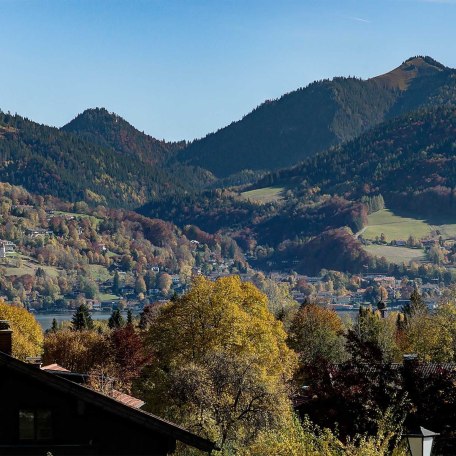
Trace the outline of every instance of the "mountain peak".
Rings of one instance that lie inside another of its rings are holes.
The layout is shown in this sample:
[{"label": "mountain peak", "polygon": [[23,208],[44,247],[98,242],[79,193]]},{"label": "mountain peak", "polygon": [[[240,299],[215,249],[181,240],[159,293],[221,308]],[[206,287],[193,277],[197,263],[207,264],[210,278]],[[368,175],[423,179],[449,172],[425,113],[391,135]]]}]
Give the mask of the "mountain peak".
[{"label": "mountain peak", "polygon": [[411,65],[409,64],[420,66],[431,66],[440,69],[446,69],[447,67],[442,64],[431,57],[429,56],[425,56],[417,55],[419,56],[414,56],[404,61],[402,65]]},{"label": "mountain peak", "polygon": [[149,163],[154,163],[161,162],[173,153],[185,145],[183,142],[179,143],[167,143],[154,138],[138,130],[116,113],[110,112],[105,108],[98,108],[93,108],[87,109],[77,116],[62,128],[63,131],[74,133],[89,141],[106,147],[110,147],[121,153],[125,153]]},{"label": "mountain peak", "polygon": [[115,113],[109,112],[105,107],[97,108],[89,108],[85,110],[68,123],[61,129],[68,131],[73,131],[87,128],[90,124],[93,128],[96,124],[103,123],[117,123],[120,121],[125,124],[130,125],[125,120]]},{"label": "mountain peak", "polygon": [[385,74],[378,76],[373,79],[390,88],[402,90],[406,90],[411,81],[419,77],[431,75],[444,70],[447,68],[439,62],[428,56],[414,56],[404,61],[400,66]]}]

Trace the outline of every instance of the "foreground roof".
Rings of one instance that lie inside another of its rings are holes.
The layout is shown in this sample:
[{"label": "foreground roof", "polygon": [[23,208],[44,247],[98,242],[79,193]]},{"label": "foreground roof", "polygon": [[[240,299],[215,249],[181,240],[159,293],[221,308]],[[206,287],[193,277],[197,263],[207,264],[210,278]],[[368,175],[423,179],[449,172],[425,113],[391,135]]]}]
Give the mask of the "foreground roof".
[{"label": "foreground roof", "polygon": [[54,373],[49,372],[0,352],[0,365],[17,373],[25,376],[39,382],[43,383],[57,391],[62,392],[77,398],[129,421],[134,423],[139,426],[165,435],[203,451],[210,452],[216,448],[215,443],[196,435],[174,423],[139,409],[130,406],[120,401],[90,389],[80,384],[73,382]]}]

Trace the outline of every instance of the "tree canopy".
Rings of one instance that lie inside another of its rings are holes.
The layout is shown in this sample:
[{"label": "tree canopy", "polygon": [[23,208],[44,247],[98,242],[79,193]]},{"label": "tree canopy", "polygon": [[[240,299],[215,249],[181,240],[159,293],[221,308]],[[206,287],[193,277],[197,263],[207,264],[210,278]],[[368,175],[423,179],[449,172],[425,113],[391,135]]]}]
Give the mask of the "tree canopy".
[{"label": "tree canopy", "polygon": [[242,282],[238,277],[228,277],[212,282],[204,278],[197,278],[186,294],[173,300],[163,307],[157,318],[152,322],[148,334],[148,344],[156,359],[155,366],[144,373],[151,381],[143,383],[143,390],[152,411],[166,415],[217,440],[222,446],[251,440],[261,423],[266,421],[274,423],[290,410],[285,381],[291,380],[296,364],[296,356],[286,345],[286,335],[282,323],[274,319],[267,307],[267,297],[251,284]]},{"label": "tree canopy", "polygon": [[43,341],[43,333],[41,327],[33,315],[29,313],[26,309],[7,304],[0,298],[0,320],[8,320],[13,333],[13,356],[24,361],[27,357],[41,356]]}]

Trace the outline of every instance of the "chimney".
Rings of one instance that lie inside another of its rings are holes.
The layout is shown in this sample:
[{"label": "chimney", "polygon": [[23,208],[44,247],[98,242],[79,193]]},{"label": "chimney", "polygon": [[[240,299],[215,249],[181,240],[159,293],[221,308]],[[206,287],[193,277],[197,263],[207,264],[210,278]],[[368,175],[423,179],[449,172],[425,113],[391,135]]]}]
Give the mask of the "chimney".
[{"label": "chimney", "polygon": [[12,357],[12,331],[10,327],[9,322],[5,320],[0,320],[0,351]]},{"label": "chimney", "polygon": [[42,361],[41,357],[27,357],[26,360],[27,363],[39,369],[41,369],[42,365]]},{"label": "chimney", "polygon": [[403,357],[403,367],[406,371],[410,371],[418,365],[418,358],[417,354],[404,354]]}]

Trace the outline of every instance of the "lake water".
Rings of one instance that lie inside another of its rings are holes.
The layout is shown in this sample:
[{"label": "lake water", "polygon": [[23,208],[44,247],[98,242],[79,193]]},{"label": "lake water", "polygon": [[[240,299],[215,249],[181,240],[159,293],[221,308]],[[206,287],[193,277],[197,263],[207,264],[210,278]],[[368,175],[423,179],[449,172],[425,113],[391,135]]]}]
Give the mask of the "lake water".
[{"label": "lake water", "polygon": [[[55,317],[58,324],[64,321],[71,321],[73,314],[71,313],[49,314],[43,314],[37,313],[39,314],[34,314],[35,317],[44,330],[52,328],[52,322]],[[98,313],[91,313],[92,319],[95,320],[108,320],[112,313],[96,312]],[[124,317],[126,319],[126,313]]]},{"label": "lake water", "polygon": [[[67,313],[45,314],[39,313],[34,315],[35,317],[44,330],[50,329],[52,326],[52,322],[55,317],[58,324],[64,321],[71,321],[73,314],[71,313]],[[338,313],[343,320],[354,320],[358,314],[358,311],[340,311],[336,313]],[[91,314],[93,320],[108,320],[112,313],[106,312],[96,312]],[[126,312],[122,312],[124,319],[126,319]],[[133,316],[135,316],[139,313],[133,311]]]}]

